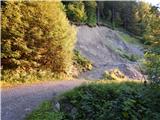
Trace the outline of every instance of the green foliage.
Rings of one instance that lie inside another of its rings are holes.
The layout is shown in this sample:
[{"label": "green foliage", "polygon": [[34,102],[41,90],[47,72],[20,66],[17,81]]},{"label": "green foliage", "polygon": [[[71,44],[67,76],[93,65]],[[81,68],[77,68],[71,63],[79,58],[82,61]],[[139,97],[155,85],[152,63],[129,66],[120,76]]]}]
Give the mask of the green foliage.
[{"label": "green foliage", "polygon": [[151,14],[150,12],[150,14],[146,16],[147,21],[148,19],[147,24],[147,29],[146,29],[143,37],[144,37],[146,43],[151,43],[149,44],[153,46],[151,47],[159,47],[160,45],[160,16],[158,15],[160,12],[158,12],[154,14],[153,13]]},{"label": "green foliage", "polygon": [[145,42],[148,43],[147,49],[148,48],[147,52],[145,56],[146,61],[145,62],[146,70],[149,80],[150,80],[154,83],[160,84],[160,28],[159,30],[160,26],[160,16],[158,14],[160,13],[157,8],[152,7],[151,11],[150,9],[150,14],[144,17],[147,19],[147,28],[144,35]]},{"label": "green foliage", "polygon": [[126,53],[126,52],[120,49],[117,49],[116,52],[123,58],[127,59],[127,60],[135,62],[136,61],[140,59],[140,56],[139,56],[135,54]]},{"label": "green foliage", "polygon": [[137,45],[140,44],[140,40],[128,34],[126,34],[123,32],[119,32],[119,35],[123,38],[124,42],[135,44]]},{"label": "green foliage", "polygon": [[71,21],[79,23],[84,23],[86,21],[87,17],[86,15],[84,3],[81,1],[72,1],[68,2],[64,2],[64,3],[66,7],[66,12],[67,16]]},{"label": "green foliage", "polygon": [[[158,120],[160,118],[159,109],[160,103],[159,105],[160,99],[159,100],[160,94],[160,88],[154,88],[146,87],[143,85],[137,83],[133,83],[129,82],[128,83],[124,83],[116,84],[118,83],[102,84],[96,84],[84,85],[64,94],[60,99],[61,107],[63,108],[62,111],[66,114],[64,119],[89,120],[114,120],[121,119],[126,120],[130,119],[134,120],[143,119],[150,120],[150,119],[154,120]],[[73,110],[77,111],[74,114]]]},{"label": "green foliage", "polygon": [[148,79],[152,81],[151,82],[158,84],[160,84],[160,54],[150,53],[148,54],[146,54],[145,57],[145,63],[144,63],[146,68],[147,76],[148,74]]},{"label": "green foliage", "polygon": [[138,60],[140,57],[136,55],[132,54],[122,53],[124,54],[120,54],[121,56],[122,57],[134,62]]},{"label": "green foliage", "polygon": [[76,24],[80,24],[85,23],[89,25],[90,26],[95,26],[96,24],[96,1],[63,1],[64,6],[65,5],[67,17],[68,17],[70,21],[74,22]]},{"label": "green foliage", "polygon": [[85,9],[87,16],[87,24],[91,26],[95,26],[97,22],[96,19],[96,1],[84,1]]},{"label": "green foliage", "polygon": [[109,71],[105,71],[103,75],[103,79],[108,80],[125,80],[128,78],[117,68]]},{"label": "green foliage", "polygon": [[109,24],[112,24],[112,28],[117,27],[122,27],[131,33],[138,36],[143,36],[144,33],[147,28],[148,20],[146,17],[146,16],[151,15],[150,11],[152,6],[147,3],[140,1],[139,2],[133,1],[100,1],[97,7],[98,8],[100,9],[98,14],[100,14],[99,17],[99,19],[103,19],[104,22],[101,22],[101,24],[109,22]]},{"label": "green foliage", "polygon": [[159,87],[155,87],[145,86],[142,84],[134,82],[112,83],[102,83],[94,82],[96,83],[86,84],[88,85],[83,85],[63,94],[58,97],[61,108],[59,112],[54,111],[52,103],[47,101],[48,102],[43,103],[38,109],[34,111],[29,115],[27,120],[43,120],[41,119],[49,120],[53,119],[58,120],[113,120],[141,120],[139,119],[148,120],[159,120],[160,118],[160,98],[159,100],[160,94],[160,89]]},{"label": "green foliage", "polygon": [[74,65],[77,67],[80,72],[83,72],[88,70],[92,70],[92,63],[86,58],[79,53],[80,52],[75,50],[74,53],[73,62],[74,60]]},{"label": "green foliage", "polygon": [[75,29],[71,26],[66,18],[65,14],[62,10],[62,4],[59,2],[47,2],[43,1],[39,2],[35,1],[18,1],[20,2],[12,1],[6,1],[4,6],[2,8],[2,52],[1,56],[2,60],[2,65],[4,70],[11,70],[15,71],[16,69],[27,72],[31,69],[39,69],[46,70],[50,69],[54,74],[64,75],[69,76],[72,63],[72,58],[73,54],[72,51],[74,46],[75,40]]},{"label": "green foliage", "polygon": [[31,69],[28,71],[21,70],[15,69],[17,70],[12,71],[14,70],[4,70],[2,71],[2,75],[1,80],[11,84],[12,83],[30,83],[34,81],[41,81],[48,80],[52,80],[57,76],[50,70],[34,70],[36,69],[31,70]]},{"label": "green foliage", "polygon": [[30,115],[26,117],[26,120],[62,120],[63,116],[63,113],[59,112],[55,112],[53,111],[53,107],[52,102],[49,101],[45,101],[45,102],[41,104],[38,108],[39,109],[34,110]]}]

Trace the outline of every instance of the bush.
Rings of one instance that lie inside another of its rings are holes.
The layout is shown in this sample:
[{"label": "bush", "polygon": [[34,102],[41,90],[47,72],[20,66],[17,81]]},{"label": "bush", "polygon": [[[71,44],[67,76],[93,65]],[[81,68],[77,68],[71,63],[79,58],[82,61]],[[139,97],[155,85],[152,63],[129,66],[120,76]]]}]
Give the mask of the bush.
[{"label": "bush", "polygon": [[148,76],[148,79],[151,80],[152,83],[160,84],[160,55],[159,54],[151,53],[146,53],[145,56],[145,63],[144,64],[146,68],[146,72]]},{"label": "bush", "polygon": [[2,8],[2,54],[1,54],[3,70],[7,70],[7,69],[11,70],[20,69],[25,71],[29,71],[31,69],[40,69],[44,70],[49,69],[55,74],[64,75],[69,76],[72,63],[72,58],[73,54],[72,51],[74,46],[75,40],[75,29],[71,26],[66,18],[65,14],[62,10],[62,4],[59,2],[51,2],[39,1],[41,2],[33,1],[6,1],[4,6]]},{"label": "bush", "polygon": [[83,72],[88,70],[92,70],[92,66],[93,68],[91,61],[90,61],[79,53],[80,52],[75,50],[74,53],[74,58],[73,56],[74,64],[77,68],[78,68],[79,72]]},{"label": "bush", "polygon": [[31,69],[28,71],[18,70],[18,69],[14,71],[12,70],[4,70],[2,71],[2,75],[1,80],[8,83],[28,83],[26,82],[30,83],[34,81],[41,81],[48,80],[52,80],[54,79],[56,75],[50,70],[38,70],[32,69],[31,71]]},{"label": "bush", "polygon": [[[113,120],[159,120],[160,118],[160,98],[159,100],[160,94],[160,89],[159,87],[155,87],[145,86],[143,84],[131,82],[119,83],[100,83],[96,82],[98,83],[87,84],[89,85],[83,85],[70,91],[63,94],[57,99],[59,99],[60,107],[61,108],[58,114],[62,114],[64,116],[61,118],[57,120]],[[44,116],[48,115],[47,110],[43,111],[39,110],[35,111],[31,114],[33,120],[35,116],[34,113],[39,113],[37,112],[41,111],[37,116],[42,119],[44,119],[43,115]],[[56,112],[53,109],[52,112]],[[45,108],[41,108],[42,110]],[[47,119],[45,120],[49,120],[51,119]],[[52,106],[54,105],[49,105]]]},{"label": "bush", "polygon": [[[78,120],[82,119],[89,120],[115,120],[119,119],[123,120],[132,119],[130,120],[145,119],[150,120],[150,119],[154,120],[158,120],[160,118],[159,109],[160,103],[159,105],[160,99],[158,99],[160,96],[160,89],[158,88],[151,88],[149,87],[145,88],[144,86],[137,83],[131,83],[127,82],[129,83],[123,83],[119,84],[115,83],[105,84],[95,84],[85,85],[75,89],[69,92],[64,94],[60,100],[61,106],[63,108],[62,110],[65,114],[65,118],[68,119],[74,119]],[[75,113],[72,111],[76,111]]]},{"label": "bush", "polygon": [[103,75],[103,79],[108,80],[126,80],[127,78],[118,68],[116,69],[114,69],[109,71],[105,71]]}]

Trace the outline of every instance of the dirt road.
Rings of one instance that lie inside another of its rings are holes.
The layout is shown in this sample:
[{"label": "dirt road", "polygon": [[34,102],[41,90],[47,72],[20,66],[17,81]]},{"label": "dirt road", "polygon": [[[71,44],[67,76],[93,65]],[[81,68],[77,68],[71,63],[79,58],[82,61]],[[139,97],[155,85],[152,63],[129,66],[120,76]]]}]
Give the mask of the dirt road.
[{"label": "dirt road", "polygon": [[81,80],[64,80],[62,81],[58,81],[48,82],[37,84],[26,86],[21,86],[14,88],[6,89],[2,89],[1,92],[1,105],[2,109],[1,110],[1,114],[2,120],[23,120],[25,116],[35,108],[42,102],[45,100],[48,100],[53,98],[53,96],[54,96],[61,93],[62,92],[69,90],[75,87],[80,85],[87,81]]}]

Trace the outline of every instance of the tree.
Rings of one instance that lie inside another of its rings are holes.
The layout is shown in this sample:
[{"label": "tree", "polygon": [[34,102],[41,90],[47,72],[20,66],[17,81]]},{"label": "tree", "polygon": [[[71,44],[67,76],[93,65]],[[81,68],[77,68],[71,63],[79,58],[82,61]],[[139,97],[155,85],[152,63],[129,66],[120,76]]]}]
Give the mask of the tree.
[{"label": "tree", "polygon": [[89,24],[91,26],[95,26],[97,22],[96,21],[96,1],[84,1],[85,9],[87,16],[87,24]]},{"label": "tree", "polygon": [[145,18],[147,21],[147,26],[144,34],[144,38],[145,40],[148,44],[148,50],[145,57],[146,58],[146,62],[145,64],[149,80],[153,81],[152,82],[160,84],[160,15],[159,17],[160,13],[154,6],[150,9],[150,14],[147,14],[147,16],[145,16]]},{"label": "tree", "polygon": [[66,18],[65,14],[62,10],[62,4],[59,2],[47,2],[25,1],[21,1],[17,2],[13,1],[6,1],[6,5],[2,9],[2,52],[1,56],[2,60],[2,65],[4,69],[9,69],[13,70],[18,69],[27,71],[31,69],[49,69],[53,72],[57,74],[69,74],[71,68],[72,62],[72,51],[74,46],[75,40],[75,29],[71,26]]},{"label": "tree", "polygon": [[86,15],[84,3],[81,1],[64,1],[63,4],[65,5],[67,17],[68,17],[70,21],[78,23],[84,23],[86,21],[87,17]]}]

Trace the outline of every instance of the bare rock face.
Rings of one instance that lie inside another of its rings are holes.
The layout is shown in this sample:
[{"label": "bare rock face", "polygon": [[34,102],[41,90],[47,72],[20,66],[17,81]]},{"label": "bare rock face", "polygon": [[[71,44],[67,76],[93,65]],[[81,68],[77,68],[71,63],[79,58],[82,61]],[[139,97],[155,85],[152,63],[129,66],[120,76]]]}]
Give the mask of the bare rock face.
[{"label": "bare rock face", "polygon": [[79,26],[78,29],[77,39],[76,48],[79,52],[93,63],[94,68],[90,71],[85,72],[80,75],[79,78],[88,79],[94,80],[101,79],[104,72],[104,71],[113,69],[117,68],[121,70],[128,78],[133,79],[141,80],[143,77],[142,73],[135,67],[137,64],[136,62],[133,62],[121,56],[119,52],[132,55],[132,54],[143,57],[143,50],[142,52],[143,47],[141,45],[137,45],[125,42],[121,36],[120,36],[118,31],[112,30],[106,27],[99,27],[97,26],[92,28],[87,26]]}]

